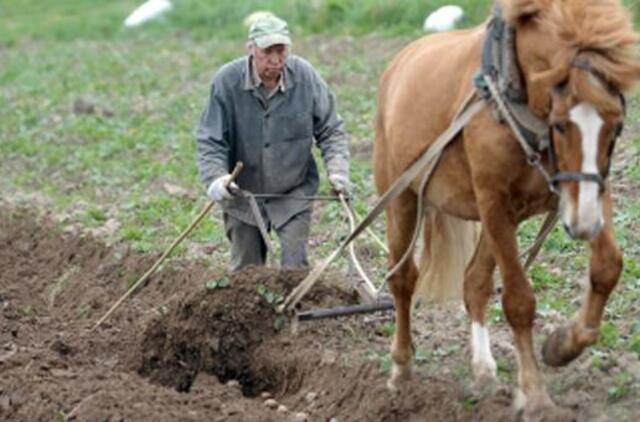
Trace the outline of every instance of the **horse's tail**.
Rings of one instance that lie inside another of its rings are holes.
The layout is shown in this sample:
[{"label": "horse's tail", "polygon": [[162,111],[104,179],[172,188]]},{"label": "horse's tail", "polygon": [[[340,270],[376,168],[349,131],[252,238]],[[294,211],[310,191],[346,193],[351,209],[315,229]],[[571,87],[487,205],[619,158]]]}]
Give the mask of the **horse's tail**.
[{"label": "horse's tail", "polygon": [[414,300],[421,298],[429,302],[441,303],[462,299],[464,276],[466,268],[473,256],[479,239],[479,223],[460,219],[429,208],[426,216],[424,230],[424,244],[419,265],[419,277],[415,291]]}]

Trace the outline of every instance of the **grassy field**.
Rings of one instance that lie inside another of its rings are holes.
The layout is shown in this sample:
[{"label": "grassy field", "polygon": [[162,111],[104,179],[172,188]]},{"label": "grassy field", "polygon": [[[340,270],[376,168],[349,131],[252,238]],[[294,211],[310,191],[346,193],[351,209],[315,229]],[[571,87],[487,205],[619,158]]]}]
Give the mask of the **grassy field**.
[{"label": "grassy field", "polygon": [[[380,0],[297,0],[229,2],[175,1],[175,9],[161,20],[135,30],[123,28],[121,22],[139,2],[135,0],[109,1],[70,0],[65,2],[0,0],[0,187],[4,200],[54,211],[63,226],[92,228],[110,242],[128,242],[141,251],[160,251],[183,230],[207,202],[196,171],[193,131],[203,105],[209,80],[219,65],[243,53],[245,28],[241,24],[243,16],[256,9],[281,10],[296,35],[294,49],[315,64],[334,89],[352,139],[355,206],[364,215],[375,199],[369,158],[377,79],[389,60],[405,43],[419,35],[424,15],[446,1]],[[640,205],[637,186],[640,182],[640,114],[638,91],[631,96],[627,128],[612,170],[617,195],[616,234],[625,251],[625,268],[621,284],[609,303],[599,346],[591,350],[594,364],[610,371],[621,352],[640,357]],[[572,241],[558,228],[551,235],[530,275],[539,299],[539,314],[543,319],[569,316],[576,308],[579,300],[579,282],[586,278],[588,259],[584,245]],[[213,265],[225,265],[227,248],[219,217],[207,220],[178,253],[213,254]],[[326,255],[339,240],[334,227],[342,212],[337,205],[322,204],[316,214],[312,247],[314,260]],[[484,20],[490,1],[459,1],[469,13],[464,25],[474,25]],[[613,398],[638,392],[638,380],[621,371],[619,389],[611,392]],[[364,246],[374,274],[384,273],[384,256],[366,239]],[[539,221],[524,224],[520,233],[523,246],[533,240]],[[498,302],[490,313],[495,321],[503,319]],[[375,229],[382,235],[383,221],[378,220]],[[639,1],[625,2],[636,11]],[[323,179],[321,192],[329,191]]]},{"label": "grassy field", "polygon": [[[99,226],[116,217],[120,227],[111,240],[133,241],[139,250],[157,250],[167,238],[176,236],[198,211],[204,200],[196,169],[193,130],[203,106],[209,80],[219,65],[242,54],[246,30],[241,20],[254,9],[281,10],[296,35],[294,48],[314,62],[335,90],[353,140],[367,150],[371,137],[371,121],[374,111],[377,79],[388,60],[403,43],[419,33],[423,17],[445,1],[431,2],[428,8],[415,1],[364,1],[354,8],[351,0],[244,2],[240,5],[227,2],[176,1],[174,9],[163,18],[135,30],[122,27],[122,20],[139,2],[74,0],[66,2],[49,2],[44,8],[34,1],[1,1],[0,41],[3,66],[0,70],[3,103],[9,105],[3,115],[0,152],[4,156],[3,181],[7,189],[44,194],[58,210],[87,226]],[[366,198],[373,194],[368,162],[353,164],[359,197]],[[483,20],[490,2],[466,1],[468,26]],[[224,237],[217,222],[208,222],[194,235],[196,240],[219,241]],[[380,34],[404,33],[398,41],[387,42],[387,49],[377,44]],[[96,113],[81,113],[74,104],[86,102],[94,105]],[[350,33],[364,34],[364,41],[348,37]],[[345,34],[339,39],[329,40],[325,34]],[[361,60],[373,50],[376,54],[375,60]],[[363,213],[367,205],[361,202],[355,205]],[[334,206],[327,215],[332,216],[341,210]]]},{"label": "grassy field", "polygon": [[[417,35],[427,14],[443,5],[454,4],[464,7],[465,15],[462,26],[474,25],[484,20],[492,4],[492,0],[458,0],[454,2],[443,0],[418,1],[413,0],[248,0],[241,2],[186,0],[173,0],[174,8],[168,15],[145,26],[143,30],[129,31],[122,26],[122,20],[143,0],[68,0],[63,2],[54,0],[0,0],[0,45],[12,46],[27,41],[117,40],[144,39],[175,35],[185,36],[195,40],[222,39],[235,39],[244,37],[245,29],[240,24],[247,15],[256,10],[271,10],[288,20],[294,33],[299,36],[321,33],[330,33],[336,35],[363,35],[368,34],[391,35]],[[622,0],[639,18],[640,0]]]},{"label": "grassy field", "polygon": [[[153,37],[180,34],[199,40],[227,38],[235,39],[244,37],[246,29],[240,24],[247,15],[257,10],[271,10],[289,21],[293,32],[299,36],[321,33],[348,35],[376,34],[418,34],[424,19],[428,13],[449,2],[442,0],[419,1],[413,0],[269,0],[262,1],[250,0],[239,2],[184,0],[173,0],[174,8],[166,17],[149,24],[141,31],[129,31],[122,27],[122,21],[142,0],[97,1],[88,0],[48,1],[26,0],[1,0],[0,5],[0,20],[3,30],[0,34],[0,44],[13,45],[25,40],[67,41],[79,39],[91,40],[126,39],[149,36]],[[474,24],[484,19],[491,2],[487,0],[464,0],[455,2],[466,10],[465,26]]]}]

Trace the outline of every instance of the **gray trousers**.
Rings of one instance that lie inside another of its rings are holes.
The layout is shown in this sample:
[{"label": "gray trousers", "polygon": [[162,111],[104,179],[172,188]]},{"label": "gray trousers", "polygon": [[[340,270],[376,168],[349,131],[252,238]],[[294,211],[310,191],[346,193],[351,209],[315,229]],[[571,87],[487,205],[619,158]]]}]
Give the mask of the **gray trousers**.
[{"label": "gray trousers", "polygon": [[[231,253],[230,272],[236,272],[249,265],[263,266],[266,262],[267,248],[258,228],[224,213],[224,219],[226,234],[231,243]],[[269,231],[274,230],[279,238],[281,249],[281,267],[286,268],[308,267],[307,246],[310,230],[311,210],[306,210],[292,217],[292,218],[279,228],[268,227]]]}]

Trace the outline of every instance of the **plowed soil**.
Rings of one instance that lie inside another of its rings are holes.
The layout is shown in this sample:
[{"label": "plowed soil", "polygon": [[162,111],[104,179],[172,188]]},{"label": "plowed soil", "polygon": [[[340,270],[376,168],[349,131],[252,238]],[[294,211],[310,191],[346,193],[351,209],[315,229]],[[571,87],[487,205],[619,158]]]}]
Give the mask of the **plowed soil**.
[{"label": "plowed soil", "polygon": [[[371,315],[300,323],[295,333],[289,320],[276,314],[273,306],[305,276],[304,272],[253,268],[231,278],[230,285],[213,287],[210,281],[224,279],[224,265],[210,266],[206,263],[170,261],[100,327],[90,331],[95,322],[158,257],[134,253],[125,244],[108,247],[91,238],[61,234],[52,223],[20,210],[0,209],[0,420],[26,420],[138,421],[145,420],[244,421],[308,420],[313,421],[512,421],[510,382],[485,395],[471,392],[466,341],[465,321],[458,307],[451,314],[426,314],[421,321],[437,328],[417,336],[421,348],[444,351],[441,357],[454,356],[420,368],[398,395],[386,390],[385,352],[390,341],[383,327],[392,315]],[[560,403],[573,408],[581,421],[603,416],[602,409],[591,401],[602,402],[602,394],[589,372],[577,365],[563,375],[581,395],[558,392]],[[356,297],[341,286],[339,275],[323,280],[302,302],[303,309],[358,303]],[[498,354],[509,353],[509,346],[500,347],[500,333],[496,334]]]}]

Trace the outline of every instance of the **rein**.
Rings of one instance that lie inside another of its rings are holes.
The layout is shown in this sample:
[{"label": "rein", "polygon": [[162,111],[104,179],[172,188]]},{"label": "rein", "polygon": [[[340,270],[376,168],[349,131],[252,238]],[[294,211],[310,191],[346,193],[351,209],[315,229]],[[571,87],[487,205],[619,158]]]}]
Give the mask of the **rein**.
[{"label": "rein", "polygon": [[443,132],[439,136],[400,176],[379,199],[372,210],[329,256],[317,266],[313,268],[304,280],[287,296],[282,304],[277,308],[278,312],[292,311],[295,306],[316,282],[324,271],[350,243],[356,237],[380,215],[391,202],[405,190],[418,175],[426,170],[430,174],[444,149],[457,135],[475,115],[485,107],[485,103],[481,101],[471,101],[477,98],[472,92],[467,98],[456,116],[448,128]]}]

